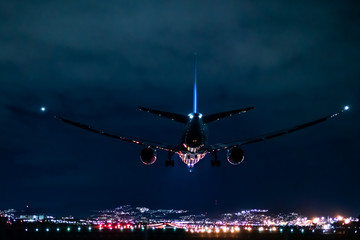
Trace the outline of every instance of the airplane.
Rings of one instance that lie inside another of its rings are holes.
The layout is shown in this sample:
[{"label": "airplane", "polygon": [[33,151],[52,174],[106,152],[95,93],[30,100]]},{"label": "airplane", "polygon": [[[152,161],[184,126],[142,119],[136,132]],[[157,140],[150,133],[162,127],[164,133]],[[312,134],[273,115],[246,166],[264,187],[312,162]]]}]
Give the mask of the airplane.
[{"label": "airplane", "polygon": [[[121,136],[96,129],[88,125],[77,122],[55,115],[54,117],[65,123],[105,136],[116,139],[144,146],[140,153],[140,158],[144,165],[151,165],[155,163],[157,159],[157,150],[168,151],[168,158],[165,162],[166,167],[170,166],[174,167],[173,155],[177,154],[184,164],[188,166],[190,172],[192,172],[193,167],[208,154],[212,154],[211,166],[220,166],[220,161],[217,156],[218,151],[223,150],[227,150],[227,161],[233,165],[239,165],[244,159],[244,152],[241,147],[244,145],[254,143],[277,137],[303,129],[336,117],[349,109],[349,106],[345,106],[342,110],[333,114],[305,123],[273,132],[253,137],[243,139],[226,143],[210,144],[207,143],[207,125],[212,122],[238,114],[243,114],[255,108],[253,107],[247,107],[229,111],[205,115],[197,111],[197,61],[195,57],[194,70],[193,105],[193,111],[187,115],[168,112],[142,107],[138,107],[139,110],[151,113],[184,124],[184,130],[181,139],[180,144],[176,145],[167,144],[144,140],[136,138]],[[44,107],[41,111],[45,111]]]}]

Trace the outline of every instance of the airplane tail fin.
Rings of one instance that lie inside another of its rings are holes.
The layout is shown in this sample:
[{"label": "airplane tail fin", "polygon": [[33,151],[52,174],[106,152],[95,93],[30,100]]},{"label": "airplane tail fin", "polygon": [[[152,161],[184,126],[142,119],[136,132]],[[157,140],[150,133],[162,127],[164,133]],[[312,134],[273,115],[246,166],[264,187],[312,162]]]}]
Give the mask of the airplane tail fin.
[{"label": "airplane tail fin", "polygon": [[180,122],[186,124],[188,120],[188,116],[180,114],[173,113],[157,110],[142,107],[138,107],[139,110],[148,112],[153,114],[170,119],[174,121]]},{"label": "airplane tail fin", "polygon": [[195,53],[194,66],[194,81],[193,98],[193,113],[197,113],[197,56]]}]

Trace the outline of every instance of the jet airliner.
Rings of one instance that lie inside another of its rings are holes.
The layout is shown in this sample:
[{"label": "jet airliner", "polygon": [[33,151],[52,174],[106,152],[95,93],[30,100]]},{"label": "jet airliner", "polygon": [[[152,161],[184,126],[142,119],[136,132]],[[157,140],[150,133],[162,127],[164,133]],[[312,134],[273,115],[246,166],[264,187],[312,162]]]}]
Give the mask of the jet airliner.
[{"label": "jet airliner", "polygon": [[77,122],[55,115],[54,117],[64,122],[83,129],[109,137],[120,140],[144,146],[140,153],[140,159],[146,165],[152,165],[157,159],[157,150],[168,151],[168,158],[165,162],[165,166],[174,166],[173,154],[177,154],[185,165],[186,164],[191,172],[193,167],[208,154],[212,154],[211,166],[220,166],[220,162],[217,156],[217,152],[221,150],[227,151],[227,161],[233,165],[239,165],[244,159],[244,153],[241,146],[262,141],[281,136],[320,123],[338,116],[345,111],[350,110],[347,105],[340,111],[322,118],[292,127],[269,133],[232,142],[213,144],[209,145],[207,142],[207,125],[214,121],[238,114],[243,114],[255,108],[252,106],[219,113],[205,115],[197,111],[197,62],[195,58],[193,98],[193,111],[187,115],[167,112],[143,107],[138,107],[139,110],[147,112],[179,122],[185,125],[181,140],[179,145],[173,145],[143,140],[136,138],[121,136],[96,129],[88,125]]}]

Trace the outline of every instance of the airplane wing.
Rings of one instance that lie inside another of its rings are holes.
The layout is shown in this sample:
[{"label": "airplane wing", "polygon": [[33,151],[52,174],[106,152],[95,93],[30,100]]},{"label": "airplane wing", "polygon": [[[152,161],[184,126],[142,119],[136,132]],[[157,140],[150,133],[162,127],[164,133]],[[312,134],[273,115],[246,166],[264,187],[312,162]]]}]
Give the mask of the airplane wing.
[{"label": "airplane wing", "polygon": [[227,149],[233,147],[262,141],[270,139],[276,137],[280,136],[300,130],[316,124],[320,123],[338,116],[345,111],[349,109],[346,106],[343,110],[337,113],[332,114],[316,120],[302,124],[292,127],[273,132],[261,135],[255,137],[247,138],[242,140],[226,143],[222,143],[210,145],[208,148],[209,151],[220,150]]},{"label": "airplane wing", "polygon": [[160,143],[149,141],[137,139],[132,138],[128,137],[119,136],[99,130],[95,129],[88,125],[80,123],[60,117],[56,115],[54,117],[65,123],[78,127],[83,129],[109,137],[116,139],[121,140],[132,143],[145,146],[170,152],[172,152],[176,151],[177,147],[177,146]]}]

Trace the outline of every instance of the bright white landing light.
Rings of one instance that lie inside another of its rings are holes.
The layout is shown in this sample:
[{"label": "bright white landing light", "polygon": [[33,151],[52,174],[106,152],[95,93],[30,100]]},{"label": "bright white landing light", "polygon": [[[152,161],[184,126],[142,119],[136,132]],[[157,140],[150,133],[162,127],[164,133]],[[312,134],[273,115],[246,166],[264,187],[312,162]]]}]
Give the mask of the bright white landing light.
[{"label": "bright white landing light", "polygon": [[344,109],[346,111],[350,109],[350,107],[349,106],[345,106]]},{"label": "bright white landing light", "polygon": [[41,111],[44,112],[46,111],[46,108],[45,107],[41,107]]}]

